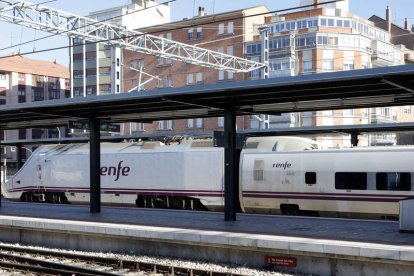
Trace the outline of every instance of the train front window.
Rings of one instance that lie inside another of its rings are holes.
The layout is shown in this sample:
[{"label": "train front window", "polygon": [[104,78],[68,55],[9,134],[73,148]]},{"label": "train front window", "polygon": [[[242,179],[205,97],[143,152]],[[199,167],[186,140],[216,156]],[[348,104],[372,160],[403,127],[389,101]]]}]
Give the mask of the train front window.
[{"label": "train front window", "polygon": [[409,173],[391,172],[380,172],[376,174],[376,186],[377,190],[400,191],[410,191],[411,189],[411,174]]},{"label": "train front window", "polygon": [[367,173],[363,172],[336,172],[335,175],[335,188],[341,190],[367,190]]}]

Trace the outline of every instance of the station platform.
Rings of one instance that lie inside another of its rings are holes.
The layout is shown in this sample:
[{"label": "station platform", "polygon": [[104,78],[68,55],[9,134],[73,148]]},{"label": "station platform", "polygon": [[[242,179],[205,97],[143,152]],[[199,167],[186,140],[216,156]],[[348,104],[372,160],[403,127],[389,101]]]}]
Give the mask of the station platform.
[{"label": "station platform", "polygon": [[414,275],[414,233],[400,233],[398,221],[383,221],[304,217],[293,217],[270,215],[238,214],[236,222],[224,222],[224,214],[219,212],[176,211],[172,210],[113,207],[102,207],[101,213],[93,214],[89,213],[89,206],[10,202],[3,200],[0,209],[0,241],[78,250],[105,252],[127,252],[137,254],[152,254],[184,258],[199,259],[257,267],[274,266],[277,270],[293,273],[311,273],[321,275]]}]

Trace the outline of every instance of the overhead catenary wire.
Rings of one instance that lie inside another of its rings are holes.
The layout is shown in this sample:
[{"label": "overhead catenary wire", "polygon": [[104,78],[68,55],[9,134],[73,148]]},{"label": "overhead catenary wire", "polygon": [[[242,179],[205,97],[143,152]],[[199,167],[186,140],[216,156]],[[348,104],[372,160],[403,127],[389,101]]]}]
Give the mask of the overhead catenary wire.
[{"label": "overhead catenary wire", "polygon": [[[96,24],[103,23],[107,21],[110,21],[114,19],[119,18],[138,12],[149,9],[154,8],[158,6],[168,4],[177,0],[170,0],[165,2],[149,7],[138,10],[133,11],[128,13],[115,16],[95,22],[88,24],[87,25],[72,29],[71,31],[86,27],[95,25]],[[35,42],[49,38],[69,32],[69,30],[65,31],[64,31],[54,34],[53,34],[35,39],[21,43],[7,47],[1,48],[0,51],[6,50],[12,48]],[[53,2],[58,0],[50,0],[52,1],[43,2],[46,3]],[[38,3],[40,4],[35,4],[37,5],[44,4],[42,3]]]},{"label": "overhead catenary wire", "polygon": [[[307,5],[290,8],[283,9],[279,10],[265,12],[249,15],[245,15],[232,18],[235,19],[241,19],[271,14],[301,9],[302,8],[313,7],[316,5],[312,4],[311,5]],[[51,51],[73,48],[75,45],[69,45],[67,46],[63,46],[45,49],[22,53],[3,56],[0,59],[8,58],[16,56],[20,56],[29,55],[37,53],[41,53]],[[215,20],[211,22],[201,24],[192,24],[184,25],[168,30],[170,31],[188,28],[189,27],[202,26],[208,24],[214,23],[227,22],[229,19],[223,19],[221,20]],[[110,39],[104,39],[96,41],[91,42],[85,41],[84,43],[86,45],[114,41],[121,39],[121,38],[112,38]],[[152,32],[148,32],[137,35],[133,35],[122,38],[123,39],[128,38],[132,38],[137,37],[148,34],[156,34],[162,31],[154,31]],[[334,0],[318,4],[318,5],[322,5],[344,1],[345,0]],[[36,41],[46,38],[56,36],[69,31],[64,31],[62,32],[45,37],[37,39]],[[160,5],[171,2],[172,2],[177,0],[172,0],[158,4]],[[105,21],[96,21],[98,22],[91,23],[91,25],[101,23]],[[11,47],[0,49],[0,51],[6,49],[13,48]],[[35,41],[30,41],[23,43],[25,44],[30,43]],[[13,47],[17,47],[15,44]]]}]

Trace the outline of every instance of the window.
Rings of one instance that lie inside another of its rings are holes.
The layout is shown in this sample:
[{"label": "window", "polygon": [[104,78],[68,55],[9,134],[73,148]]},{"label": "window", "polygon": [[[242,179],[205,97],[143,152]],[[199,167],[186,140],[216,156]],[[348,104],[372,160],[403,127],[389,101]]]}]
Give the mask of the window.
[{"label": "window", "polygon": [[234,73],[232,71],[228,71],[228,78],[229,80],[233,80],[234,78]]},{"label": "window", "polygon": [[170,32],[168,33],[167,34],[167,39],[172,40],[172,33]]},{"label": "window", "polygon": [[199,39],[202,39],[202,27],[198,27],[197,30],[197,37],[195,38]]},{"label": "window", "polygon": [[348,20],[344,20],[344,27],[349,28],[350,26],[350,21]]},{"label": "window", "polygon": [[219,81],[223,81],[224,79],[224,71],[223,70],[219,70],[218,73],[218,79]]},{"label": "window", "polygon": [[163,130],[164,128],[164,121],[158,121],[157,129],[159,130]]},{"label": "window", "polygon": [[227,33],[229,34],[233,34],[234,32],[234,23],[232,22],[228,22],[227,29]]},{"label": "window", "polygon": [[171,130],[173,129],[173,121],[171,120],[166,120],[166,129]]},{"label": "window", "polygon": [[343,70],[354,70],[354,62],[352,61],[353,62],[348,62],[344,63]]},{"label": "window", "polygon": [[224,33],[224,23],[220,23],[219,26],[218,31],[218,35],[223,35]]},{"label": "window", "polygon": [[411,106],[404,106],[404,114],[411,114]]},{"label": "window", "polygon": [[167,76],[167,87],[173,87],[173,80],[171,76]]},{"label": "window", "polygon": [[187,36],[188,40],[193,40],[193,28],[190,28],[188,31],[188,38]]},{"label": "window", "polygon": [[87,86],[86,89],[86,94],[89,95],[93,94],[93,90],[94,90],[92,86]]},{"label": "window", "polygon": [[218,117],[218,127],[223,128],[224,126],[224,117]]},{"label": "window", "polygon": [[305,183],[309,185],[314,184],[316,184],[316,172],[306,172],[305,175]]},{"label": "window", "polygon": [[363,172],[336,172],[335,175],[335,188],[341,190],[366,190],[367,188],[367,173]]},{"label": "window", "polygon": [[188,75],[187,73],[187,85],[189,85],[193,84],[194,80],[193,79],[193,73],[189,73]]},{"label": "window", "polygon": [[145,131],[145,124],[143,123],[131,123],[131,131]]},{"label": "window", "polygon": [[138,62],[139,68],[144,68],[145,66],[145,60],[143,59],[139,59]]},{"label": "window", "polygon": [[376,188],[377,190],[400,191],[410,191],[411,189],[411,174],[409,173],[387,172],[376,173]]},{"label": "window", "polygon": [[190,129],[194,128],[194,119],[188,119],[187,122],[187,128]]},{"label": "window", "polygon": [[323,70],[326,71],[333,71],[334,69],[334,60],[332,59],[324,59],[323,62]]},{"label": "window", "polygon": [[197,118],[196,121],[196,127],[200,129],[201,128],[203,127],[203,119],[201,118]]},{"label": "window", "polygon": [[157,87],[159,88],[163,88],[163,81],[162,76],[159,80],[158,78]]},{"label": "window", "polygon": [[260,69],[255,69],[251,71],[251,78],[259,78],[260,76]]},{"label": "window", "polygon": [[343,115],[348,117],[349,116],[354,116],[354,109],[346,109],[343,111]]},{"label": "window", "polygon": [[203,83],[203,74],[204,73],[201,72],[197,73],[197,83]]},{"label": "window", "polygon": [[6,80],[6,74],[2,73],[0,73],[0,80]]},{"label": "window", "polygon": [[310,60],[304,60],[303,63],[303,71],[306,72],[311,72],[313,70],[312,65],[312,61]]},{"label": "window", "polygon": [[138,131],[145,131],[145,123],[137,123]]}]

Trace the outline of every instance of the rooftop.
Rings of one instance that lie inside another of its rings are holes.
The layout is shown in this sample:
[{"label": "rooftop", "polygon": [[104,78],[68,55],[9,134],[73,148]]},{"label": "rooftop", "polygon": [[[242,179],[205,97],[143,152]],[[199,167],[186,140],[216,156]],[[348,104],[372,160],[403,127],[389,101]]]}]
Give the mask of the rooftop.
[{"label": "rooftop", "polygon": [[14,72],[31,74],[36,75],[40,75],[53,77],[66,78],[70,78],[69,68],[60,64],[55,61],[53,62],[49,61],[37,60],[28,58],[21,56],[16,55],[11,57],[0,57],[0,71],[7,72]]}]

